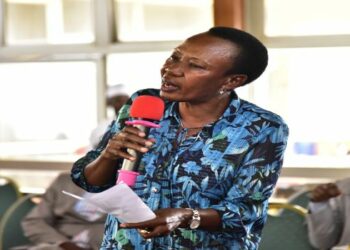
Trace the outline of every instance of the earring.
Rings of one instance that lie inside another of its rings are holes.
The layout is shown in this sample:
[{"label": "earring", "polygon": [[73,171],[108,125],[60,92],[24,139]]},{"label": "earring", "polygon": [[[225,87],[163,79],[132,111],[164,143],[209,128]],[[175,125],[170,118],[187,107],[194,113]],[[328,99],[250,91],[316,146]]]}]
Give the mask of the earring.
[{"label": "earring", "polygon": [[219,91],[219,95],[222,95],[226,92],[224,91],[226,90],[222,89],[220,90]]}]

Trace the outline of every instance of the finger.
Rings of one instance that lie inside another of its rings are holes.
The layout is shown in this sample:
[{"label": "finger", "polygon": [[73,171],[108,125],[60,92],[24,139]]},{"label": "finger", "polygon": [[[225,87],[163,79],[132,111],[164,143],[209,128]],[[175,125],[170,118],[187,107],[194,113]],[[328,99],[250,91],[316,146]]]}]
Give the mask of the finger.
[{"label": "finger", "polygon": [[323,188],[321,188],[316,191],[316,195],[318,198],[319,199],[324,199],[324,198],[329,196],[328,193],[328,191]]},{"label": "finger", "polygon": [[169,234],[171,232],[167,229],[166,225],[162,225],[164,226],[159,226],[155,228],[144,236],[145,239],[157,237],[162,237]]},{"label": "finger", "polygon": [[338,187],[334,185],[335,186],[331,186],[333,187],[329,189],[329,192],[330,196],[334,197],[337,196],[341,194],[341,192],[338,188]]},{"label": "finger", "polygon": [[[139,143],[143,145],[150,146],[152,146],[154,144],[156,140],[153,138],[143,138],[146,136],[145,132],[144,132],[139,129],[135,127],[132,127],[128,126],[123,129],[126,133],[132,134],[136,136],[138,136],[133,138],[137,138]],[[142,138],[142,139],[140,138],[141,136]]]},{"label": "finger", "polygon": [[108,159],[115,160],[119,159],[120,157],[119,151],[110,147],[109,146],[108,144],[107,146],[103,151],[101,154],[104,157]]},{"label": "finger", "polygon": [[151,232],[145,229],[138,229],[138,232],[142,235],[140,236],[144,236],[143,237],[149,234]]},{"label": "finger", "polygon": [[333,186],[329,184],[323,184],[319,186],[319,191],[322,192],[328,192],[328,190]]},{"label": "finger", "polygon": [[[145,142],[146,140],[136,136],[128,134],[128,135],[123,132],[122,132],[117,135],[119,136],[114,136],[109,143],[109,148],[113,148],[117,150],[122,150],[122,152],[126,152],[126,149],[132,149],[137,151],[143,153],[147,152],[149,150],[148,148],[151,143]],[[130,155],[125,158],[132,157],[132,155],[131,155]]]},{"label": "finger", "polygon": [[125,228],[139,228],[137,229],[152,228],[158,226],[164,223],[157,218],[146,221],[137,223],[122,223],[121,222],[120,227]]},{"label": "finger", "polygon": [[122,133],[121,131],[115,139],[115,141],[119,141],[124,143],[125,144],[127,142],[134,143],[135,145],[139,145],[145,147],[143,146],[148,146],[148,147],[153,145],[155,143],[152,141],[131,133],[126,132],[128,131],[123,131]]},{"label": "finger", "polygon": [[149,141],[153,143],[157,142],[156,141],[156,139],[154,138],[148,138],[148,142]]},{"label": "finger", "polygon": [[147,225],[145,221],[145,227],[148,228],[154,228],[158,226],[166,224],[164,220],[158,218],[151,220],[147,221]]},{"label": "finger", "polygon": [[311,196],[311,200],[317,202],[319,202],[324,201],[336,196],[340,195],[340,191],[337,186],[333,183],[326,183],[328,184],[323,184],[316,187],[313,191]]},{"label": "finger", "polygon": [[117,159],[122,158],[127,159],[131,161],[135,161],[135,157],[127,152],[126,149],[122,148],[121,143],[119,142],[110,140],[107,146],[103,152],[104,156],[110,159],[116,160]]},{"label": "finger", "polygon": [[147,220],[146,222],[134,223],[121,223],[120,226],[122,228],[136,228],[141,230],[142,229],[147,228],[148,224],[147,226]]},{"label": "finger", "polygon": [[122,158],[127,159],[131,161],[135,161],[137,159],[132,155],[123,150],[119,149],[115,149],[111,148],[113,149],[109,149],[111,153],[117,157],[118,158]]},{"label": "finger", "polygon": [[140,235],[145,239],[153,238],[155,236],[151,236],[154,235],[150,233],[152,232],[146,230],[140,229],[142,230],[139,230]]},{"label": "finger", "polygon": [[328,188],[326,184],[321,184],[323,185],[320,185],[316,187],[315,192],[319,195],[323,195],[327,193],[329,188]]},{"label": "finger", "polygon": [[340,192],[337,186],[333,183],[327,183],[322,186],[322,189],[327,197],[332,197],[336,196],[341,193]]},{"label": "finger", "polygon": [[321,200],[323,195],[324,197],[324,192],[323,190],[319,188],[315,188],[312,193],[311,196],[310,200],[311,199],[313,201],[320,201],[320,198]]},{"label": "finger", "polygon": [[139,129],[135,127],[129,126],[125,126],[123,130],[123,131],[127,132],[131,134],[137,135],[141,137],[145,137],[147,135],[144,132]]},{"label": "finger", "polygon": [[151,232],[145,229],[137,229],[140,233],[144,234],[148,234]]}]

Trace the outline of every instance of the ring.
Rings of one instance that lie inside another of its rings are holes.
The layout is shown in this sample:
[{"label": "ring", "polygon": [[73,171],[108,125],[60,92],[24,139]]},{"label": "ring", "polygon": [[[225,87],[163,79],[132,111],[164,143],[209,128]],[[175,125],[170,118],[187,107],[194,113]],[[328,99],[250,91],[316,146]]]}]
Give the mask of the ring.
[{"label": "ring", "polygon": [[139,232],[142,234],[149,234],[150,232],[144,229],[139,229]]}]

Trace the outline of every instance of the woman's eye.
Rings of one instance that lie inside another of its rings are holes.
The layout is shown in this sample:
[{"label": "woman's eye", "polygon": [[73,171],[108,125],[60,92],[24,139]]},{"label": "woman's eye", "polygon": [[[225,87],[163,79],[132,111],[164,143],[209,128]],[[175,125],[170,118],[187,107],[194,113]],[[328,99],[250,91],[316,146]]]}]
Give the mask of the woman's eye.
[{"label": "woman's eye", "polygon": [[205,68],[203,66],[198,64],[190,63],[190,66],[194,68],[203,69]]},{"label": "woman's eye", "polygon": [[179,61],[179,57],[175,55],[171,55],[173,56],[170,56],[168,60],[173,61]]}]

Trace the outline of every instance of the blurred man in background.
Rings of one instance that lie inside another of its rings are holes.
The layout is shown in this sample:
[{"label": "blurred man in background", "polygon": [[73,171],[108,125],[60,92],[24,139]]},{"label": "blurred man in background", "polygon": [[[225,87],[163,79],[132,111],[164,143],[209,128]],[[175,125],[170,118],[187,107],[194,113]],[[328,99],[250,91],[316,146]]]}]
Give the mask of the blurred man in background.
[{"label": "blurred man in background", "polygon": [[313,246],[319,249],[330,249],[335,246],[342,246],[350,244],[350,177],[333,183],[322,184],[317,186],[312,190],[310,200],[309,207],[310,213],[307,217],[309,236],[310,241]]},{"label": "blurred man in background", "polygon": [[61,173],[49,187],[43,196],[40,202],[22,221],[22,226],[25,236],[32,242],[32,246],[27,246],[23,249],[38,250],[74,250],[87,249],[92,250],[99,249],[103,234],[106,216],[102,213],[94,206],[85,202],[77,200],[62,193],[63,190],[85,197],[90,195],[74,184],[71,180],[70,173]]},{"label": "blurred man in background", "polygon": [[93,130],[90,136],[90,144],[92,148],[96,148],[98,144],[105,131],[106,131],[108,127],[111,123],[116,117],[120,109],[129,98],[129,96],[124,85],[120,84],[118,84],[108,87],[106,94],[107,108],[108,108],[107,112],[107,116],[108,118],[100,122],[98,126]]}]

